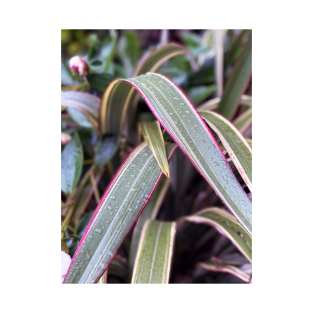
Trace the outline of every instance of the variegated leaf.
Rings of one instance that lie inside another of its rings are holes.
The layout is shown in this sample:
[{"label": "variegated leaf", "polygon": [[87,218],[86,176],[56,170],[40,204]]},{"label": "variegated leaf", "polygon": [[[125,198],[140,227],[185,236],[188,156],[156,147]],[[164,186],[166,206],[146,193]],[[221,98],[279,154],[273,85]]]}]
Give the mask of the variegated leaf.
[{"label": "variegated leaf", "polygon": [[[72,260],[71,265],[64,281],[66,283],[92,283],[97,281],[107,267],[128,232],[137,219],[149,199],[161,176],[161,171],[149,147],[145,144],[141,144],[134,150],[120,168],[106,190],[86,228]],[[173,151],[173,147],[169,150],[169,156]]]},{"label": "variegated leaf", "polygon": [[150,220],[145,223],[142,231],[134,266],[132,277],[132,283],[168,283],[169,281],[174,240],[175,230],[175,223],[171,222],[165,222]]}]

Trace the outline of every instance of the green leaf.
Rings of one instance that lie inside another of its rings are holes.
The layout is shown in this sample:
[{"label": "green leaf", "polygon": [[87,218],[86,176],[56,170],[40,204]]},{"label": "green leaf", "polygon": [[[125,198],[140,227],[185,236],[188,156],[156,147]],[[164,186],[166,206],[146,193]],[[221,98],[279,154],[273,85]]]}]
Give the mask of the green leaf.
[{"label": "green leaf", "polygon": [[150,220],[146,222],[143,228],[135,261],[132,277],[132,283],[168,283],[170,274],[172,254],[173,254],[173,247],[175,232],[175,223],[171,222],[163,222]]},{"label": "green leaf", "polygon": [[155,121],[156,122],[143,122],[140,124],[143,135],[145,140],[149,146],[161,169],[164,174],[168,177],[170,176],[169,164],[168,163],[166,153],[164,140],[162,132],[160,126],[159,122]]},{"label": "green leaf", "polygon": [[197,214],[185,217],[182,219],[194,223],[198,223],[210,225],[233,242],[234,244],[251,263],[252,257],[252,240],[251,236],[236,220],[233,216],[226,211],[218,208],[208,208],[210,209],[205,209],[197,213]]},{"label": "green leaf", "polygon": [[214,272],[227,273],[232,275],[240,279],[244,282],[249,283],[251,280],[251,273],[249,273],[236,266],[215,260],[212,260],[208,262],[203,262],[199,263],[199,266],[206,270]]},{"label": "green leaf", "polygon": [[[70,267],[64,281],[66,283],[92,283],[97,281],[107,267],[128,232],[137,219],[142,210],[159,180],[161,176],[161,171],[149,147],[145,144],[141,144],[133,151],[118,171],[105,192],[85,230],[71,263]],[[169,156],[173,151],[173,147],[169,149]]]},{"label": "green leaf", "polygon": [[[132,120],[134,116],[137,106],[136,95],[130,85],[117,83],[115,81],[110,84],[104,94],[100,109],[100,129],[102,133],[120,134],[122,127],[127,127],[127,123],[128,119]],[[150,51],[144,56],[139,63],[135,71],[135,75],[143,74],[149,71],[157,71],[160,67],[163,64],[168,60],[176,55],[183,54],[186,50],[181,46],[176,44],[170,43]]]},{"label": "green leaf", "polygon": [[[251,217],[252,213],[251,202],[231,170],[215,140],[205,123],[201,118],[185,96],[175,85],[162,75],[154,73],[149,73],[127,80],[121,81],[131,83],[140,93],[155,116],[159,121],[163,127],[180,147],[193,163],[198,170],[234,214],[249,232],[251,232]],[[119,80],[114,83],[118,84]]]},{"label": "green leaf", "polygon": [[251,75],[251,71],[252,63],[251,65],[252,51],[252,39],[251,35],[242,52],[242,53],[238,59],[236,64],[226,84],[224,94],[221,100],[219,107],[219,112],[224,116],[229,119],[231,119],[236,111],[240,100],[240,97],[243,93],[250,79]]},{"label": "green leaf", "polygon": [[204,118],[210,127],[215,131],[236,167],[250,190],[252,190],[252,151],[249,145],[244,138],[240,133],[229,121],[219,114],[212,112],[201,112],[201,114]]},{"label": "green leaf", "polygon": [[140,216],[137,222],[132,235],[130,251],[130,266],[133,267],[135,257],[137,250],[140,237],[144,223],[149,219],[155,219],[160,208],[162,204],[164,198],[169,188],[170,184],[170,180],[163,175],[157,187],[153,192],[151,197],[148,203],[143,212]]},{"label": "green leaf", "polygon": [[64,193],[71,193],[75,188],[78,182],[81,175],[83,164],[83,152],[82,145],[80,141],[79,136],[75,133],[71,140],[64,148],[62,152],[61,161],[61,188]]},{"label": "green leaf", "polygon": [[252,108],[251,108],[247,110],[240,115],[238,117],[234,122],[234,126],[242,133],[244,133],[248,128],[251,125],[252,121]]}]

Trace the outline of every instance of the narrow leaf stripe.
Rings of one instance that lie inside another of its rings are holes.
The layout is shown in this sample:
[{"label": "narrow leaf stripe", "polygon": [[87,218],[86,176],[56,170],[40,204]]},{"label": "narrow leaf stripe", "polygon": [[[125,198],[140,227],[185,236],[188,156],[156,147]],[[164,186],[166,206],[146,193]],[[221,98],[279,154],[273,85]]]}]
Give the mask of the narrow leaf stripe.
[{"label": "narrow leaf stripe", "polygon": [[[65,283],[91,283],[97,281],[106,268],[122,242],[124,238],[146,204],[158,182],[161,176],[161,171],[152,153],[146,144],[141,144],[133,151],[121,167],[106,190],[86,228],[82,238],[77,248],[70,267],[65,279]],[[169,155],[174,151],[171,147]]]},{"label": "narrow leaf stripe", "polygon": [[201,223],[209,225],[213,227],[223,235],[230,239],[233,243],[251,263],[252,257],[252,240],[251,236],[236,220],[233,216],[224,210],[217,208],[210,208],[201,211],[194,215],[188,216],[182,219],[194,223]]},{"label": "narrow leaf stripe", "polygon": [[240,174],[251,191],[252,189],[252,151],[249,145],[244,138],[240,133],[229,121],[219,114],[212,112],[201,112],[201,114],[204,118],[208,124],[217,134],[226,150],[229,154]]},{"label": "narrow leaf stripe", "polygon": [[185,96],[175,85],[162,75],[154,73],[148,73],[128,80],[126,80],[136,87],[145,100],[152,112],[162,125],[207,181],[228,207],[236,216],[248,231],[251,232],[251,214],[252,216],[251,202],[234,175],[225,159],[212,134],[205,123]]},{"label": "narrow leaf stripe", "polygon": [[149,146],[161,169],[164,174],[165,174],[168,178],[170,174],[169,171],[169,165],[167,159],[164,140],[160,125],[158,121],[154,122],[142,122],[141,125],[142,130],[143,134],[145,140]]},{"label": "narrow leaf stripe", "polygon": [[171,222],[164,222],[149,220],[145,224],[142,232],[136,257],[134,267],[132,278],[132,283],[168,283],[170,274],[171,263],[175,231],[175,223]]}]

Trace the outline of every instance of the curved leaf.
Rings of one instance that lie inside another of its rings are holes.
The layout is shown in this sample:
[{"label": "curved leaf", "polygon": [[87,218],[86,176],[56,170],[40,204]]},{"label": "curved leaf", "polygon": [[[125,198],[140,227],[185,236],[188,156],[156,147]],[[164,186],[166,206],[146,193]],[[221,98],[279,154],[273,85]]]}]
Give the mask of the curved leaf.
[{"label": "curved leaf", "polygon": [[146,222],[143,228],[135,261],[132,277],[132,283],[168,283],[170,274],[171,263],[175,231],[175,223],[171,222],[163,222],[150,220]]},{"label": "curved leaf", "polygon": [[182,219],[195,223],[200,223],[209,225],[213,227],[223,235],[230,239],[234,244],[251,263],[252,257],[252,240],[251,236],[236,220],[233,216],[224,210],[217,208],[210,208],[201,211],[194,215],[188,216]]},{"label": "curved leaf", "polygon": [[217,134],[226,150],[229,154],[240,174],[251,191],[252,188],[252,151],[249,145],[245,139],[235,127],[226,119],[222,116],[214,112],[201,112],[201,114],[204,118],[208,124]]},{"label": "curved leaf", "polygon": [[[125,125],[125,121],[129,114],[131,104],[136,107],[136,95],[129,84],[120,84],[115,81],[109,85],[104,94],[100,108],[99,119],[101,133],[108,133],[119,134],[121,130]],[[177,55],[183,54],[186,50],[181,46],[173,43],[169,43],[154,50],[147,53],[139,63],[135,71],[134,75],[139,75],[151,71],[157,71],[161,65],[171,58]]]},{"label": "curved leaf", "polygon": [[189,158],[200,173],[206,180],[249,232],[251,232],[251,217],[252,213],[251,202],[231,170],[212,134],[205,123],[185,96],[174,84],[162,75],[154,73],[147,73],[147,74],[126,80],[117,80],[115,84],[128,82],[134,86],[143,97],[152,112],[172,138]]},{"label": "curved leaf", "polygon": [[155,121],[153,122],[142,122],[141,125],[142,132],[145,140],[149,146],[161,169],[164,174],[168,177],[170,176],[169,164],[168,163],[166,153],[164,140],[162,132],[160,127],[159,122]]},{"label": "curved leaf", "polygon": [[240,100],[240,97],[246,88],[251,76],[251,70],[252,66],[251,62],[252,56],[252,37],[250,33],[249,39],[245,45],[241,54],[239,57],[231,75],[228,80],[225,87],[224,94],[221,100],[219,107],[219,112],[224,116],[229,119],[233,116],[236,111],[238,105]]},{"label": "curved leaf", "polygon": [[61,188],[64,193],[71,193],[75,188],[78,182],[81,175],[83,164],[83,151],[81,142],[76,132],[71,140],[64,148],[62,152],[61,161]]},{"label": "curved leaf", "polygon": [[68,113],[69,113],[73,120],[83,127],[91,127],[98,128],[98,114],[100,103],[100,99],[97,97],[88,93],[79,91],[61,91],[61,105],[67,108]]},{"label": "curved leaf", "polygon": [[[149,199],[161,176],[161,171],[149,147],[145,144],[141,144],[134,150],[120,168],[108,187],[105,192],[86,228],[72,260],[71,265],[64,281],[66,283],[91,283],[96,281],[101,276],[119,247],[129,230],[136,220]],[[170,149],[170,156],[174,149]]]}]

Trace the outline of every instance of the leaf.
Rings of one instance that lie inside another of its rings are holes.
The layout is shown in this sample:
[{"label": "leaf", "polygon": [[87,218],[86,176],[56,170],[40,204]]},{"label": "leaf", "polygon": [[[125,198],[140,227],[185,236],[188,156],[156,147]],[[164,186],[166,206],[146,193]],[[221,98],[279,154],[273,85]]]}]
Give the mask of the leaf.
[{"label": "leaf", "polygon": [[192,102],[196,104],[198,104],[202,102],[216,91],[216,86],[214,85],[210,85],[212,86],[200,86],[194,87],[189,90],[189,96]]},{"label": "leaf", "polygon": [[132,283],[168,283],[170,274],[171,263],[175,231],[175,222],[163,222],[151,220],[146,222],[143,228],[135,261],[132,277]]},{"label": "leaf", "polygon": [[61,161],[61,188],[64,193],[71,193],[75,188],[78,182],[81,175],[83,164],[83,152],[82,145],[78,136],[76,132],[71,140],[64,148],[62,152]]},{"label": "leaf", "polygon": [[159,122],[155,121],[156,122],[142,122],[141,125],[142,132],[145,140],[149,146],[161,169],[165,176],[169,177],[170,175],[169,165],[167,159],[164,140],[163,137]]},{"label": "leaf", "polygon": [[227,264],[222,263],[224,262],[219,262],[216,260],[212,260],[209,262],[203,262],[199,263],[199,266],[206,270],[216,272],[228,273],[240,279],[244,282],[249,283],[251,280],[251,274],[233,265]]},{"label": "leaf", "polygon": [[252,47],[252,38],[250,34],[249,39],[244,48],[226,84],[223,97],[222,98],[219,107],[219,111],[225,118],[231,119],[236,111],[238,105],[240,100],[240,97],[246,88],[251,76],[251,69]]},{"label": "leaf", "polygon": [[242,133],[244,133],[248,128],[251,125],[252,121],[252,107],[244,112],[239,116],[238,117],[234,122],[234,126]]},{"label": "leaf", "polygon": [[[119,134],[126,122],[128,118],[132,119],[134,114],[129,112],[135,112],[137,107],[136,96],[130,85],[117,83],[115,81],[110,84],[106,90],[103,97],[100,109],[100,129],[102,133],[106,133]],[[186,50],[181,46],[176,44],[170,43],[151,51],[150,51],[142,58],[137,67],[134,75],[139,75],[149,71],[157,71],[160,67],[163,64],[168,60],[176,55],[183,54]]]},{"label": "leaf", "polygon": [[217,208],[209,208],[201,211],[194,215],[188,216],[182,219],[194,223],[200,223],[209,225],[213,227],[223,235],[230,239],[234,244],[251,263],[252,257],[252,240],[251,236],[236,220],[231,214],[224,210]]},{"label": "leaf", "polygon": [[163,175],[156,189],[153,192],[149,201],[143,212],[140,216],[137,222],[132,235],[130,251],[130,264],[132,268],[133,265],[138,246],[139,241],[143,226],[145,222],[149,219],[155,219],[170,185],[170,180]]},{"label": "leaf", "polygon": [[126,80],[116,80],[115,85],[122,81],[131,83],[143,97],[152,112],[172,138],[189,158],[200,173],[212,187],[228,207],[235,215],[248,231],[251,232],[251,217],[252,213],[251,202],[231,170],[212,134],[205,123],[185,96],[174,84],[162,75],[154,73],[147,73],[147,74]]},{"label": "leaf", "polygon": [[212,112],[201,112],[201,114],[204,118],[210,127],[215,131],[236,167],[250,190],[252,190],[252,151],[249,145],[244,138],[240,133],[229,121],[219,114]]},{"label": "leaf", "polygon": [[97,143],[95,150],[95,164],[98,166],[103,166],[109,161],[110,161],[117,151],[118,149],[118,145],[117,140],[115,136],[108,136],[103,139]]},{"label": "leaf", "polygon": [[[161,176],[161,171],[149,147],[145,144],[141,144],[133,151],[117,172],[101,199],[86,228],[72,260],[71,265],[64,281],[66,283],[93,283],[101,276],[132,226],[137,219],[150,197]],[[173,147],[169,151],[169,156],[173,151]]]},{"label": "leaf", "polygon": [[100,99],[97,97],[88,93],[77,91],[62,91],[61,96],[61,103],[63,107],[66,107],[68,112],[73,120],[83,127],[92,128],[90,127],[98,128],[98,120],[97,122]]}]

